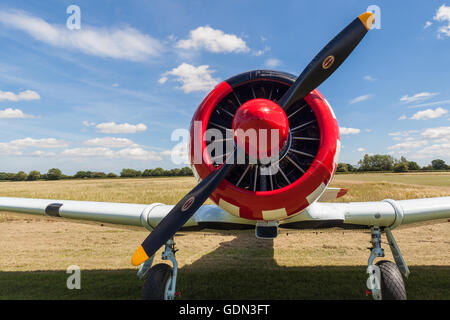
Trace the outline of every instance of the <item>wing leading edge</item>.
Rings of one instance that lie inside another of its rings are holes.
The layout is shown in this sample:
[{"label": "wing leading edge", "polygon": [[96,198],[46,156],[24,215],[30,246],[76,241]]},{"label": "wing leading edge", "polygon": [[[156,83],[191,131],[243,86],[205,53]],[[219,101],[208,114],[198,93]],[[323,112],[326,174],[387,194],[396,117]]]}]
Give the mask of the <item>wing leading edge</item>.
[{"label": "wing leading edge", "polygon": [[[374,202],[327,203],[315,202],[301,213],[291,218],[280,221],[280,227],[300,229],[311,228],[344,227],[366,228],[372,226],[389,227],[393,228],[401,224],[406,224],[444,218],[450,218],[450,197],[404,200],[386,200]],[[151,230],[169,213],[173,206],[155,203],[149,205],[137,204],[56,200],[13,198],[0,198],[0,211],[5,211],[65,218],[144,227]],[[199,230],[205,228],[223,230],[231,230],[252,228],[257,222],[233,216],[215,205],[203,205],[183,227],[187,230]]]}]

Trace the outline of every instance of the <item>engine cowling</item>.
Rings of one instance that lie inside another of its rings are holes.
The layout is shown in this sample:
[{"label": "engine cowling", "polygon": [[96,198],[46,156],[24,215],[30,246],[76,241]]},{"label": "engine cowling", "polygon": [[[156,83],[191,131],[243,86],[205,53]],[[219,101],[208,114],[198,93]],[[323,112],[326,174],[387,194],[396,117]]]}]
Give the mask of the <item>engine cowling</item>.
[{"label": "engine cowling", "polygon": [[[255,220],[281,220],[298,214],[321,196],[336,170],[340,151],[340,140],[338,123],[331,107],[317,89],[285,110],[289,123],[289,139],[277,164],[279,171],[261,174],[259,164],[239,164],[234,167],[210,197],[221,208],[238,217]],[[221,82],[207,95],[194,114],[191,124],[190,154],[193,171],[198,180],[204,179],[225,161],[227,154],[214,154],[216,150],[210,150],[206,147],[212,142],[207,139],[205,134],[208,129],[214,129],[222,131],[224,138],[232,130],[233,118],[241,105],[252,99],[268,99],[276,102],[296,80],[295,76],[287,73],[264,70],[257,70],[243,73]],[[229,150],[229,144],[235,144],[233,139],[223,139],[223,150]]]}]

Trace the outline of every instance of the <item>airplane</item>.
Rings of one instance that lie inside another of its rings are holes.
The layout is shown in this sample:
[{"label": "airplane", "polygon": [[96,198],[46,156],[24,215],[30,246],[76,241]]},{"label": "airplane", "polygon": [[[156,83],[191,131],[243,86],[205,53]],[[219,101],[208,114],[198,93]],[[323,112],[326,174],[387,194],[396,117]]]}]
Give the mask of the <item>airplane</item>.
[{"label": "airplane", "polygon": [[[258,70],[241,73],[218,84],[206,97],[195,112],[191,124],[190,146],[191,166],[199,184],[175,205],[155,203],[150,205],[0,197],[0,211],[5,211],[143,227],[151,232],[138,248],[131,259],[134,266],[139,266],[138,275],[144,282],[142,299],[173,300],[176,296],[176,285],[178,268],[174,236],[179,230],[196,231],[205,229],[224,230],[254,229],[257,238],[272,239],[277,236],[279,228],[303,229],[328,228],[345,228],[371,230],[371,246],[368,261],[367,290],[375,300],[407,299],[403,276],[408,278],[409,270],[392,232],[397,226],[450,217],[450,197],[404,200],[387,199],[382,201],[337,203],[325,202],[344,196],[348,190],[328,187],[337,169],[341,147],[338,122],[330,104],[316,88],[328,78],[347,58],[371,28],[375,18],[371,12],[365,12],[356,18],[321,50],[298,77],[280,71]],[[385,256],[380,238],[384,232],[395,261],[374,260]],[[252,129],[260,133],[260,140],[271,140],[270,147],[246,139],[245,132]],[[164,263],[153,265],[155,253],[163,246],[162,259],[171,261],[172,266]],[[203,205],[209,197],[216,205]],[[211,138],[219,133],[226,137],[222,139]],[[240,154],[243,161],[236,161]]]}]

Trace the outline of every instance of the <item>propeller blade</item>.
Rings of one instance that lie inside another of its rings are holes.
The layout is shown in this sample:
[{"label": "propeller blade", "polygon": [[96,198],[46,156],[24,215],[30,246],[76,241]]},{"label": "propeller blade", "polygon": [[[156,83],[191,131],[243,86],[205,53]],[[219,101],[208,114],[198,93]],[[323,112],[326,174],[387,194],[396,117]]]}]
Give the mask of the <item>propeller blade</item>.
[{"label": "propeller blade", "polygon": [[370,29],[374,21],[374,15],[370,12],[366,12],[359,16],[345,28],[320,51],[303,71],[294,83],[277,103],[286,110],[294,103],[303,98],[327,79],[346,59]]},{"label": "propeller blade", "polygon": [[236,150],[229,156],[224,164],[205,178],[182,199],[155,228],[138,248],[132,258],[132,264],[138,266],[150,257],[155,254],[157,250],[169,240],[193,215],[206,200],[222,181],[233,166]]}]

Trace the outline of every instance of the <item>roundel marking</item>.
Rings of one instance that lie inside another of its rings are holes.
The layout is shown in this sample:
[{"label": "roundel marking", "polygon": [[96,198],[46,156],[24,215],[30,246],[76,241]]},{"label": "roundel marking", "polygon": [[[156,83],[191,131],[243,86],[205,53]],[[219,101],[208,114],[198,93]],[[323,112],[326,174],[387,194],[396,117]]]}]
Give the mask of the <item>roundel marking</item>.
[{"label": "roundel marking", "polygon": [[322,68],[326,70],[326,69],[330,68],[333,64],[335,60],[335,57],[332,55],[327,56],[323,61],[322,64]]},{"label": "roundel marking", "polygon": [[195,200],[195,197],[190,197],[183,205],[181,209],[182,212],[185,212],[186,211],[191,207]]}]

